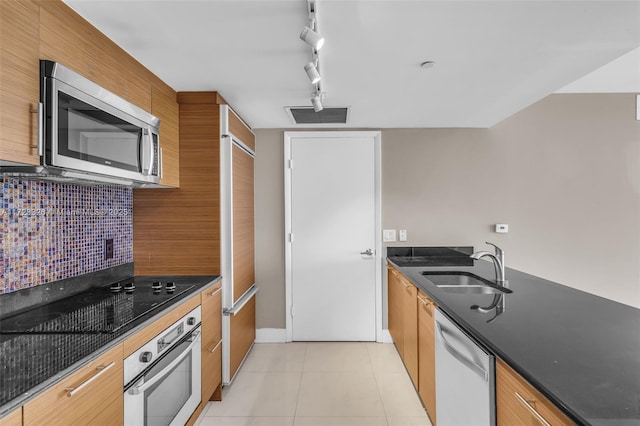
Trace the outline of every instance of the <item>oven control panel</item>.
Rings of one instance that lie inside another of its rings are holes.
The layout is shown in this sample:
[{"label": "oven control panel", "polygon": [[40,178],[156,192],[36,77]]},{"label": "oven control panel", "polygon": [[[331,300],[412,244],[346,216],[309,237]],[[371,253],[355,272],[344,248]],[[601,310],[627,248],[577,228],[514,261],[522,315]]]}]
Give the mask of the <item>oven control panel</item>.
[{"label": "oven control panel", "polygon": [[190,312],[163,331],[133,353],[124,359],[124,383],[128,383],[150,366],[150,364],[157,361],[172,347],[180,342],[201,324],[201,307],[199,306]]}]

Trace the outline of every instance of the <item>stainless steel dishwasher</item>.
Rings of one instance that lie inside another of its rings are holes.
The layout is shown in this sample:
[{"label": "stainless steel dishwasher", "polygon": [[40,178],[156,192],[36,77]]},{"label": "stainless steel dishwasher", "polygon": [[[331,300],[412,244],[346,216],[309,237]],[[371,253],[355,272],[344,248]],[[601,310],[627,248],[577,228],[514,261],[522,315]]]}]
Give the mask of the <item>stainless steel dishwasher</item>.
[{"label": "stainless steel dishwasher", "polygon": [[436,409],[438,426],[492,426],[496,425],[495,414],[495,357],[482,348],[442,312],[437,309],[435,318],[436,350]]}]

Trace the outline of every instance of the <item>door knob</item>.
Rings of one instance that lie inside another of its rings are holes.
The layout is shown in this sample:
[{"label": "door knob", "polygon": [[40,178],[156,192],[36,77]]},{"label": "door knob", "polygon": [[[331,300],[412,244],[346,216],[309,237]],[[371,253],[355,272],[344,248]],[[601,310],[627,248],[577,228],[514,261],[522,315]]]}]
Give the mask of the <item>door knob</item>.
[{"label": "door knob", "polygon": [[374,253],[375,252],[371,249],[367,249],[366,251],[359,253],[362,255],[372,256]]}]

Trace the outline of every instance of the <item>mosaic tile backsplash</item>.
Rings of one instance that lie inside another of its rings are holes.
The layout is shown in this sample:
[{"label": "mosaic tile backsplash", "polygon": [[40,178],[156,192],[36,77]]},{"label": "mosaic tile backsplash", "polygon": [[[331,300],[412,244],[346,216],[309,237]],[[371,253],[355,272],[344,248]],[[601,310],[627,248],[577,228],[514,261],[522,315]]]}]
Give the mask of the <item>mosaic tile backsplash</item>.
[{"label": "mosaic tile backsplash", "polygon": [[[133,257],[133,191],[128,188],[103,186],[81,186],[51,182],[16,179],[2,177],[0,192],[0,294],[7,293],[131,262]],[[114,257],[105,261],[104,254],[105,239],[112,239],[114,244]]]}]

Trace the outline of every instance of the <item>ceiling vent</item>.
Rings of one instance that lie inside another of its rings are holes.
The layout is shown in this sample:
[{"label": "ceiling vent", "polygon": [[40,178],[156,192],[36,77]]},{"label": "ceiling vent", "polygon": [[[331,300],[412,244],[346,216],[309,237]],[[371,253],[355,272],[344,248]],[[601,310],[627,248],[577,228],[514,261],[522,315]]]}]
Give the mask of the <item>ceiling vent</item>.
[{"label": "ceiling vent", "polygon": [[314,111],[313,107],[286,107],[287,112],[294,124],[305,125],[324,125],[347,124],[349,113],[349,107],[326,107],[318,112]]}]

